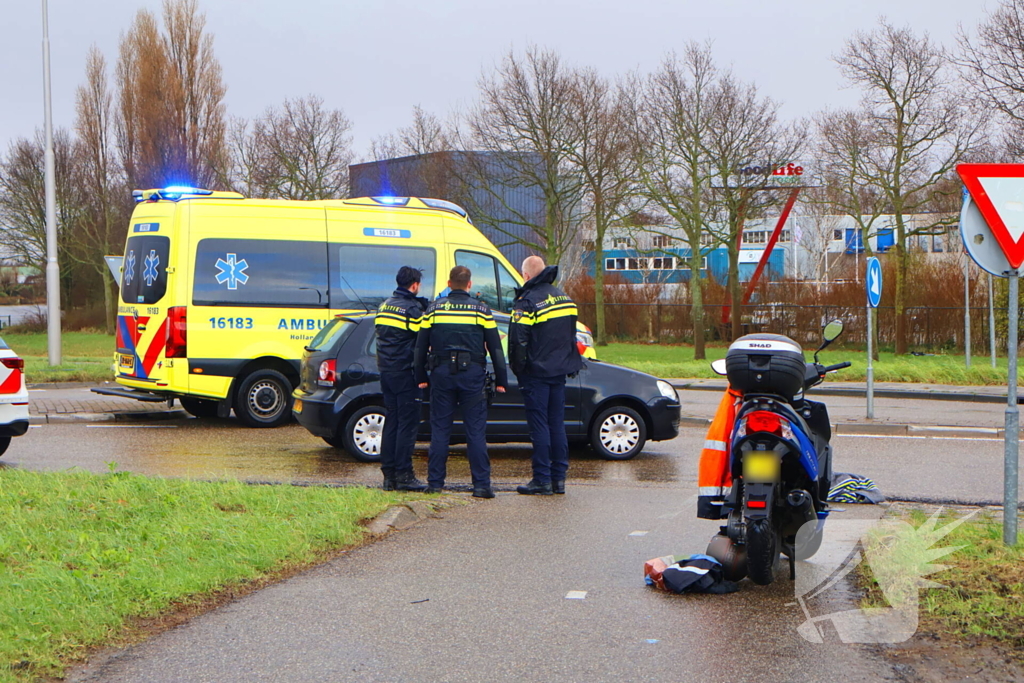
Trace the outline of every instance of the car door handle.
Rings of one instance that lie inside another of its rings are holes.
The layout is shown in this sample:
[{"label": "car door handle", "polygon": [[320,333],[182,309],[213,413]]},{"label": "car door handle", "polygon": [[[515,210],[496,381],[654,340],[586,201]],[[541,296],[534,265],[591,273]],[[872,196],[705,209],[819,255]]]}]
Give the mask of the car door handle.
[{"label": "car door handle", "polygon": [[141,323],[137,325],[138,332],[142,332],[146,331],[146,324],[141,324]]}]

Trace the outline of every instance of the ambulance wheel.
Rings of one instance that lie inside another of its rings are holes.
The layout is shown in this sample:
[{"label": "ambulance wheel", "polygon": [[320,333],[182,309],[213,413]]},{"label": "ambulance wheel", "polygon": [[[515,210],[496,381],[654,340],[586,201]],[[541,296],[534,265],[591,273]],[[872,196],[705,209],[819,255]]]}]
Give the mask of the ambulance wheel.
[{"label": "ambulance wheel", "polygon": [[292,389],[291,382],[282,374],[272,369],[262,369],[249,374],[241,383],[236,394],[234,405],[235,414],[246,425],[252,427],[275,427],[283,424],[291,419]]},{"label": "ambulance wheel", "polygon": [[370,405],[355,411],[347,420],[341,437],[344,449],[358,461],[371,463],[380,462],[385,414],[384,408],[380,406]]},{"label": "ambulance wheel", "polygon": [[592,423],[590,434],[590,444],[596,453],[607,460],[626,460],[632,458],[642,450],[646,441],[646,424],[642,417],[634,410],[625,406],[613,406],[602,411]]},{"label": "ambulance wheel", "polygon": [[178,399],[183,409],[196,418],[205,418],[216,417],[218,413],[218,401],[197,399],[189,397],[179,397]]},{"label": "ambulance wheel", "polygon": [[10,445],[12,438],[13,437],[8,436],[4,437],[0,437],[0,457],[6,452]]}]

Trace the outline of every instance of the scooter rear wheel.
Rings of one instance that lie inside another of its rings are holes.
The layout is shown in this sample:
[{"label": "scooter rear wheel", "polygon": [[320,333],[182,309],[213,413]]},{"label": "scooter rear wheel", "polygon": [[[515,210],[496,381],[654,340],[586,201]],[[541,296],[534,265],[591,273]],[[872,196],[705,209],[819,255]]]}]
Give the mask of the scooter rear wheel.
[{"label": "scooter rear wheel", "polygon": [[747,570],[749,578],[755,583],[761,585],[768,585],[773,582],[780,563],[778,533],[770,518],[748,521],[746,530]]}]

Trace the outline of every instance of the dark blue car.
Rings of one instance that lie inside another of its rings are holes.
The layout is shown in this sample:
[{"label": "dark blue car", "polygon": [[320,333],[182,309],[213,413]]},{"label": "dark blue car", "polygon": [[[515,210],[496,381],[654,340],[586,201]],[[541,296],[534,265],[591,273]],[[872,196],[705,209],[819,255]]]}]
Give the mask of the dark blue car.
[{"label": "dark blue car", "polygon": [[[374,316],[339,316],[322,329],[306,349],[302,360],[300,384],[294,392],[294,416],[302,426],[334,447],[344,449],[361,462],[379,462],[382,431],[385,416],[376,360]],[[678,435],[680,404],[676,390],[667,382],[641,372],[588,358],[578,376],[568,379],[566,390],[566,428],[570,443],[589,444],[599,455],[612,460],[626,460],[641,452],[646,442],[672,439]],[[510,385],[506,393],[492,393],[488,414],[487,439],[490,443],[530,442],[522,396],[513,373],[509,373]],[[428,414],[429,389],[425,392],[418,440],[428,441],[430,437]],[[503,342],[507,336],[509,316],[495,313]],[[454,423],[452,443],[464,442],[465,437],[461,422]]]}]

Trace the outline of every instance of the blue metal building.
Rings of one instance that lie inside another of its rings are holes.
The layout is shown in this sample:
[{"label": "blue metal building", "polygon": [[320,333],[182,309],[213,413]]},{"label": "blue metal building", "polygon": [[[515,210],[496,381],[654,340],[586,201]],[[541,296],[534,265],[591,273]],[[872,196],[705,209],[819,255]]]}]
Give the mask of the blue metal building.
[{"label": "blue metal building", "polygon": [[[639,251],[635,249],[604,249],[605,271],[607,275],[615,275],[632,284],[657,283],[675,284],[689,282],[692,273],[689,268],[690,248],[667,248],[654,251]],[[724,247],[718,247],[707,252],[704,258],[704,276],[711,274],[718,282],[725,282],[728,275],[728,250]],[[777,246],[770,255],[761,278],[780,279],[785,271],[786,249]],[[755,270],[762,251],[742,250],[739,271],[741,281],[749,281]],[[595,273],[594,251],[584,253],[585,268],[592,277]]]},{"label": "blue metal building", "polygon": [[545,225],[544,199],[540,188],[523,180],[522,166],[532,164],[539,165],[540,159],[534,155],[518,155],[513,158],[489,152],[453,151],[410,156],[364,163],[350,166],[350,196],[408,196],[429,197],[451,201],[463,206],[476,226],[502,253],[516,269],[526,257],[536,253],[520,241],[539,242],[538,237],[530,225]]}]

